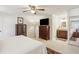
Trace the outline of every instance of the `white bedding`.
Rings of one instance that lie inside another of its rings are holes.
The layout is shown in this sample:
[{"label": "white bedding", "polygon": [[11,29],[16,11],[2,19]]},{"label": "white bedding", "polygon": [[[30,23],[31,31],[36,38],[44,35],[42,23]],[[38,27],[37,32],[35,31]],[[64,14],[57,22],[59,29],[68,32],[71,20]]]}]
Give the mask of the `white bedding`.
[{"label": "white bedding", "polygon": [[47,53],[46,48],[41,42],[31,39],[27,37],[21,36],[16,36],[14,37],[10,37],[0,38],[0,54],[46,54]]}]

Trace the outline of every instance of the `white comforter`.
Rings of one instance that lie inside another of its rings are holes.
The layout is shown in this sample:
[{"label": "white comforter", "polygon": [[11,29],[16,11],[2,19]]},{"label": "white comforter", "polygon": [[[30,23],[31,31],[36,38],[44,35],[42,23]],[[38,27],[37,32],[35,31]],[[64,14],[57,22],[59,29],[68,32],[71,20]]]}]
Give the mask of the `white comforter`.
[{"label": "white comforter", "polygon": [[47,53],[46,48],[41,42],[31,39],[27,37],[21,36],[16,36],[14,37],[10,37],[0,38],[0,54],[43,54]]}]

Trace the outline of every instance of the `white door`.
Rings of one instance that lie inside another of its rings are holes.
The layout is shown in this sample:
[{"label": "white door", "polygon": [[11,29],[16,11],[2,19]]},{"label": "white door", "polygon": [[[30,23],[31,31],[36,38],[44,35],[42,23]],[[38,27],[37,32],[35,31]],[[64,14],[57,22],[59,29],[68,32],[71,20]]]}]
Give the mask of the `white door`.
[{"label": "white door", "polygon": [[2,32],[3,28],[3,19],[0,15],[0,37],[3,36],[3,30]]}]

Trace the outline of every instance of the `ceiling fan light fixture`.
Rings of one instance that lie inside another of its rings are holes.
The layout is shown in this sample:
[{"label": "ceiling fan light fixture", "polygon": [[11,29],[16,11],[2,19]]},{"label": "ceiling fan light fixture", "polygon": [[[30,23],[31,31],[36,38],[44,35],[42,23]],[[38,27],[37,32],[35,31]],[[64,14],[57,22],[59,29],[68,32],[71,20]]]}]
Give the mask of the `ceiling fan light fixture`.
[{"label": "ceiling fan light fixture", "polygon": [[28,12],[29,11],[34,14],[35,14],[39,11],[45,11],[45,9],[38,8],[38,6],[36,5],[28,5],[28,10],[22,11],[24,12]]},{"label": "ceiling fan light fixture", "polygon": [[35,13],[35,10],[31,10],[31,13]]}]

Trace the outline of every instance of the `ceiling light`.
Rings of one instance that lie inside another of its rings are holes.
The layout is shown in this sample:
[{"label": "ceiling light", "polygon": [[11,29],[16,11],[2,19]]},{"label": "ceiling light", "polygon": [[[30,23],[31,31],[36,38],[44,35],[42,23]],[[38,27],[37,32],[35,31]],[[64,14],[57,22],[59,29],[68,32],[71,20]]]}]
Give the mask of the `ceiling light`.
[{"label": "ceiling light", "polygon": [[31,13],[35,13],[35,10],[31,10]]}]

